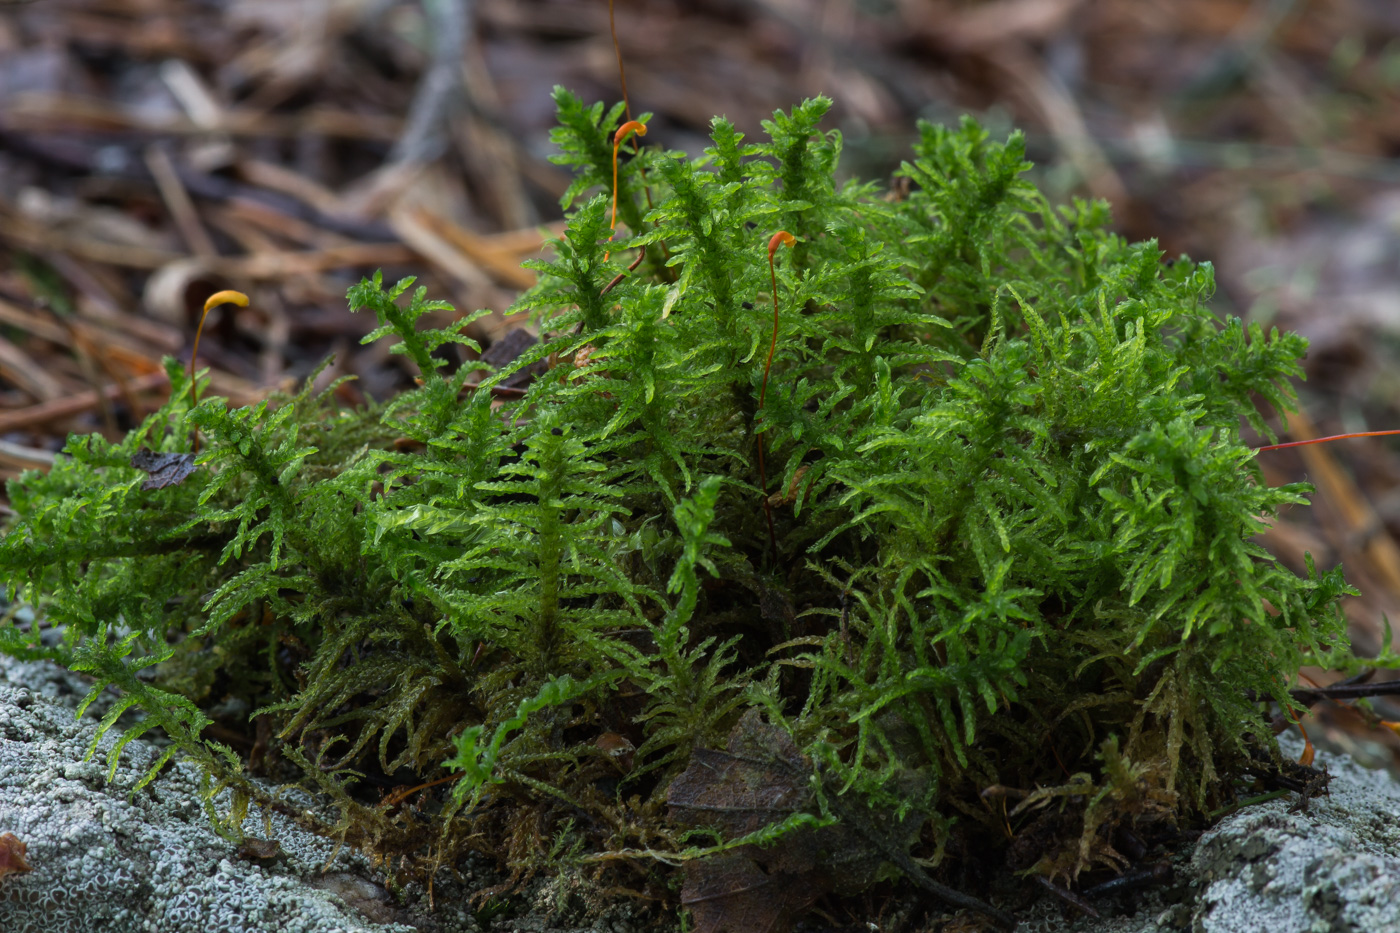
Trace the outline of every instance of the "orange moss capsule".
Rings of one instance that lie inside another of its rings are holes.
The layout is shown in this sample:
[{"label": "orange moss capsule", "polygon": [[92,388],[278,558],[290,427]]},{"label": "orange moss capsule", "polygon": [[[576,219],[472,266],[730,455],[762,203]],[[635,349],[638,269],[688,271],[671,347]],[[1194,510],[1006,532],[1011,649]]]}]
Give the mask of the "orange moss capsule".
[{"label": "orange moss capsule", "polygon": [[239,307],[246,307],[250,304],[247,294],[234,290],[222,290],[210,296],[205,302],[202,315],[196,331],[192,349],[189,370],[192,381],[194,374],[198,347],[203,327],[211,310],[225,304],[233,304]]},{"label": "orange moss capsule", "polygon": [[[189,373],[191,381],[191,408],[198,405],[197,382],[195,378],[195,368],[199,343],[203,327],[210,311],[224,304],[231,304],[241,307],[246,307],[250,304],[247,294],[234,290],[222,290],[212,295],[206,300],[200,322],[197,328],[192,348],[189,367]],[[198,436],[196,432],[193,444],[196,453],[198,450]]]}]

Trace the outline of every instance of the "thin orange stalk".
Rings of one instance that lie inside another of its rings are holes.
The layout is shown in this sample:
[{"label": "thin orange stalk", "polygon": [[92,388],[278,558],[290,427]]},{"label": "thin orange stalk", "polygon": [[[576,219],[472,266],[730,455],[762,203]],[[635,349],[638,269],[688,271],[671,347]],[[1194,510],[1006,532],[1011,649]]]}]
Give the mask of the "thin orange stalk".
[{"label": "thin orange stalk", "polygon": [[[792,249],[795,243],[795,237],[787,231],[779,231],[770,238],[768,254],[773,305],[773,326],[769,352],[766,359],[757,413],[761,416],[765,408],[766,393],[772,362],[776,348],[779,325],[779,308],[776,277],[775,254],[779,246],[785,245]],[[766,485],[765,454],[762,432],[757,437],[757,450],[760,484],[764,507],[770,534],[770,540],[775,558],[778,550],[771,505],[768,500]]]},{"label": "thin orange stalk", "polygon": [[1258,447],[1254,449],[1260,452],[1332,441],[1351,438],[1385,436],[1400,434],[1400,429],[1364,432],[1359,432],[1276,444]]},{"label": "thin orange stalk", "polygon": [[380,802],[379,807],[384,808],[394,806],[406,799],[414,793],[462,777],[458,774],[453,774],[435,780],[397,791],[393,793]]},{"label": "thin orange stalk", "polygon": [[1305,746],[1298,763],[1304,766],[1311,766],[1315,756],[1315,748],[1302,724],[1301,720],[1292,709],[1286,710],[1288,716],[1299,730],[1305,742]]},{"label": "thin orange stalk", "polygon": [[[633,131],[639,136],[645,136],[647,131],[646,125],[634,120],[628,120],[617,129],[614,138],[612,158],[613,178],[613,196],[609,243],[615,234],[618,208],[618,153],[620,145]],[[605,253],[605,262],[610,256],[610,250]]]},{"label": "thin orange stalk", "polygon": [[[195,376],[195,369],[198,347],[203,327],[209,313],[213,308],[226,304],[233,304],[239,307],[247,307],[249,303],[248,295],[235,290],[224,290],[215,293],[206,300],[200,322],[197,328],[191,352],[189,371],[191,382],[191,408],[196,407],[198,403],[197,388],[197,380]],[[198,453],[198,434],[196,430],[193,439],[194,452]]]}]

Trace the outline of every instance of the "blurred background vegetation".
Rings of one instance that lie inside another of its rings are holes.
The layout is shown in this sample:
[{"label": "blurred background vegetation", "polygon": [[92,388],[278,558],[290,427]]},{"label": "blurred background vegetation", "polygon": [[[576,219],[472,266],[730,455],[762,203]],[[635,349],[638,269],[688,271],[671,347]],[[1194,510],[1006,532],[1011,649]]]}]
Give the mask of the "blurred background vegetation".
[{"label": "blurred background vegetation", "polygon": [[[326,354],[361,379],[341,389],[345,402],[385,397],[410,380],[400,358],[357,342],[372,323],[347,312],[344,291],[364,273],[411,274],[459,308],[497,311],[471,326],[486,347],[519,325],[501,313],[533,278],[518,263],[539,253],[544,229],[558,230],[566,174],[550,162],[551,86],[563,83],[588,100],[622,98],[606,0],[0,0],[0,478],[49,463],[70,431],[120,433],[152,409],[168,389],[159,358],[187,355],[204,298],[225,287],[248,292],[252,307],[215,312],[200,348],[217,392],[244,403],[306,375]],[[654,112],[646,144],[698,153],[713,114],[725,114],[752,138],[771,112],[822,92],[837,101],[830,122],[845,134],[845,173],[886,180],[908,150],[917,118],[948,122],[972,112],[998,135],[1024,128],[1040,182],[1055,198],[1107,197],[1123,235],[1216,263],[1220,312],[1300,331],[1312,341],[1299,415],[1284,438],[1400,427],[1400,3],[1377,0],[615,0],[615,26],[634,114]],[[1295,508],[1265,536],[1266,546],[1297,571],[1308,551],[1323,569],[1340,563],[1363,594],[1347,606],[1359,652],[1375,651],[1400,601],[1400,439],[1375,438],[1259,454],[1269,483],[1307,479],[1319,488],[1312,509]],[[1319,706],[1311,733],[1378,765],[1400,763],[1400,738],[1367,728],[1353,710]],[[1376,701],[1383,718],[1400,721],[1400,706]]]}]

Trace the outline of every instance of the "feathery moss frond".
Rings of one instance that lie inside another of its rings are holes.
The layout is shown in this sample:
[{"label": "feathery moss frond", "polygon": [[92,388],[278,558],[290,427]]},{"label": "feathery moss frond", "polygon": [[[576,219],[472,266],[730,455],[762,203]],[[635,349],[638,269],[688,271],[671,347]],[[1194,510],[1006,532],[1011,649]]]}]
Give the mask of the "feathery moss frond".
[{"label": "feathery moss frond", "polygon": [[[540,342],[497,373],[442,353],[469,320],[404,280],[386,290],[379,274],[347,295],[419,369],[419,385],[380,405],[352,411],[312,389],[237,409],[214,397],[189,407],[189,375],[171,362],[172,399],[121,442],[74,436],[49,473],[28,472],[9,486],[15,517],[0,544],[0,579],[36,620],[0,622],[0,651],[58,660],[122,694],[99,731],[140,710],[108,756],[157,726],[244,806],[261,792],[246,772],[309,784],[336,802],[342,837],[383,854],[429,850],[438,865],[482,845],[530,871],[561,826],[597,853],[687,851],[686,833],[738,829],[707,852],[741,859],[753,840],[845,840],[874,879],[893,868],[940,892],[910,853],[988,829],[1046,839],[1044,860],[1017,866],[1061,881],[1119,860],[1106,842],[1120,825],[1201,819],[1260,768],[1273,746],[1265,715],[1305,662],[1353,666],[1337,601],[1350,591],[1337,570],[1293,575],[1255,542],[1264,521],[1311,490],[1266,486],[1239,428],[1269,429],[1256,400],[1286,412],[1306,341],[1214,314],[1212,269],[1111,234],[1103,203],[1052,206],[1029,180],[1021,136],[997,144],[970,118],[953,128],[922,125],[900,198],[834,179],[842,140],[820,124],[831,103],[821,97],[776,115],[757,144],[718,118],[704,158],[645,148],[619,168],[619,211],[630,237],[609,242],[613,132],[623,114],[558,91],[557,161],[575,169],[568,227],[514,309],[534,322]],[[259,756],[247,763],[208,735],[241,706],[258,722]],[[761,820],[736,800],[765,774],[803,803]],[[207,443],[163,485],[133,463],[186,454],[193,428]],[[706,830],[661,815],[667,807],[726,814]],[[1026,791],[1019,809],[995,810],[981,794],[992,786]],[[765,244],[781,227],[797,238],[771,274]],[[375,807],[361,799],[374,784],[400,786]],[[784,752],[754,753],[754,736],[768,736]],[[508,377],[524,397],[492,397]],[[646,251],[630,270],[615,253]]]}]

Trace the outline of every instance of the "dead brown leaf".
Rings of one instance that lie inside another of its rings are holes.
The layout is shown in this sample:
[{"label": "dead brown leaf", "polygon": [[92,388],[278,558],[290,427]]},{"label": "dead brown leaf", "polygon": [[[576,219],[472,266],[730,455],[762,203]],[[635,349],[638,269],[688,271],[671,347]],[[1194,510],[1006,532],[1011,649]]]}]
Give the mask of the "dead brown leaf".
[{"label": "dead brown leaf", "polygon": [[779,933],[789,929],[823,892],[804,876],[777,872],[768,874],[752,859],[738,855],[720,855],[687,864],[681,904],[692,911],[696,924],[694,933]]},{"label": "dead brown leaf", "polygon": [[[824,893],[857,891],[873,882],[882,860],[867,842],[842,825],[803,827],[787,832],[777,846],[751,846],[687,863],[681,903],[694,913],[697,933],[769,933],[787,928]],[[666,795],[673,819],[685,825],[713,827],[731,841],[816,807],[812,788],[813,768],[784,729],[763,722],[756,710],[750,710],[733,728],[725,751],[695,749],[688,769],[673,781]]]},{"label": "dead brown leaf", "polygon": [[[775,846],[748,845],[687,863],[681,901],[694,915],[697,933],[767,933],[790,928],[801,913],[827,892],[845,896],[862,891],[881,877],[882,870],[895,869],[925,893],[944,903],[979,912],[1003,929],[1015,928],[1015,917],[982,901],[933,880],[908,854],[925,819],[916,807],[903,814],[872,806],[854,794],[842,795],[830,784],[824,790],[826,809],[840,820],[832,825],[798,827],[785,832]],[[783,728],[763,722],[758,711],[750,709],[733,727],[725,751],[695,749],[688,767],[667,789],[671,818],[682,825],[710,827],[732,841],[803,812],[818,811],[815,788],[823,778]],[[917,800],[924,779],[915,771],[897,777],[900,796]]]}]

